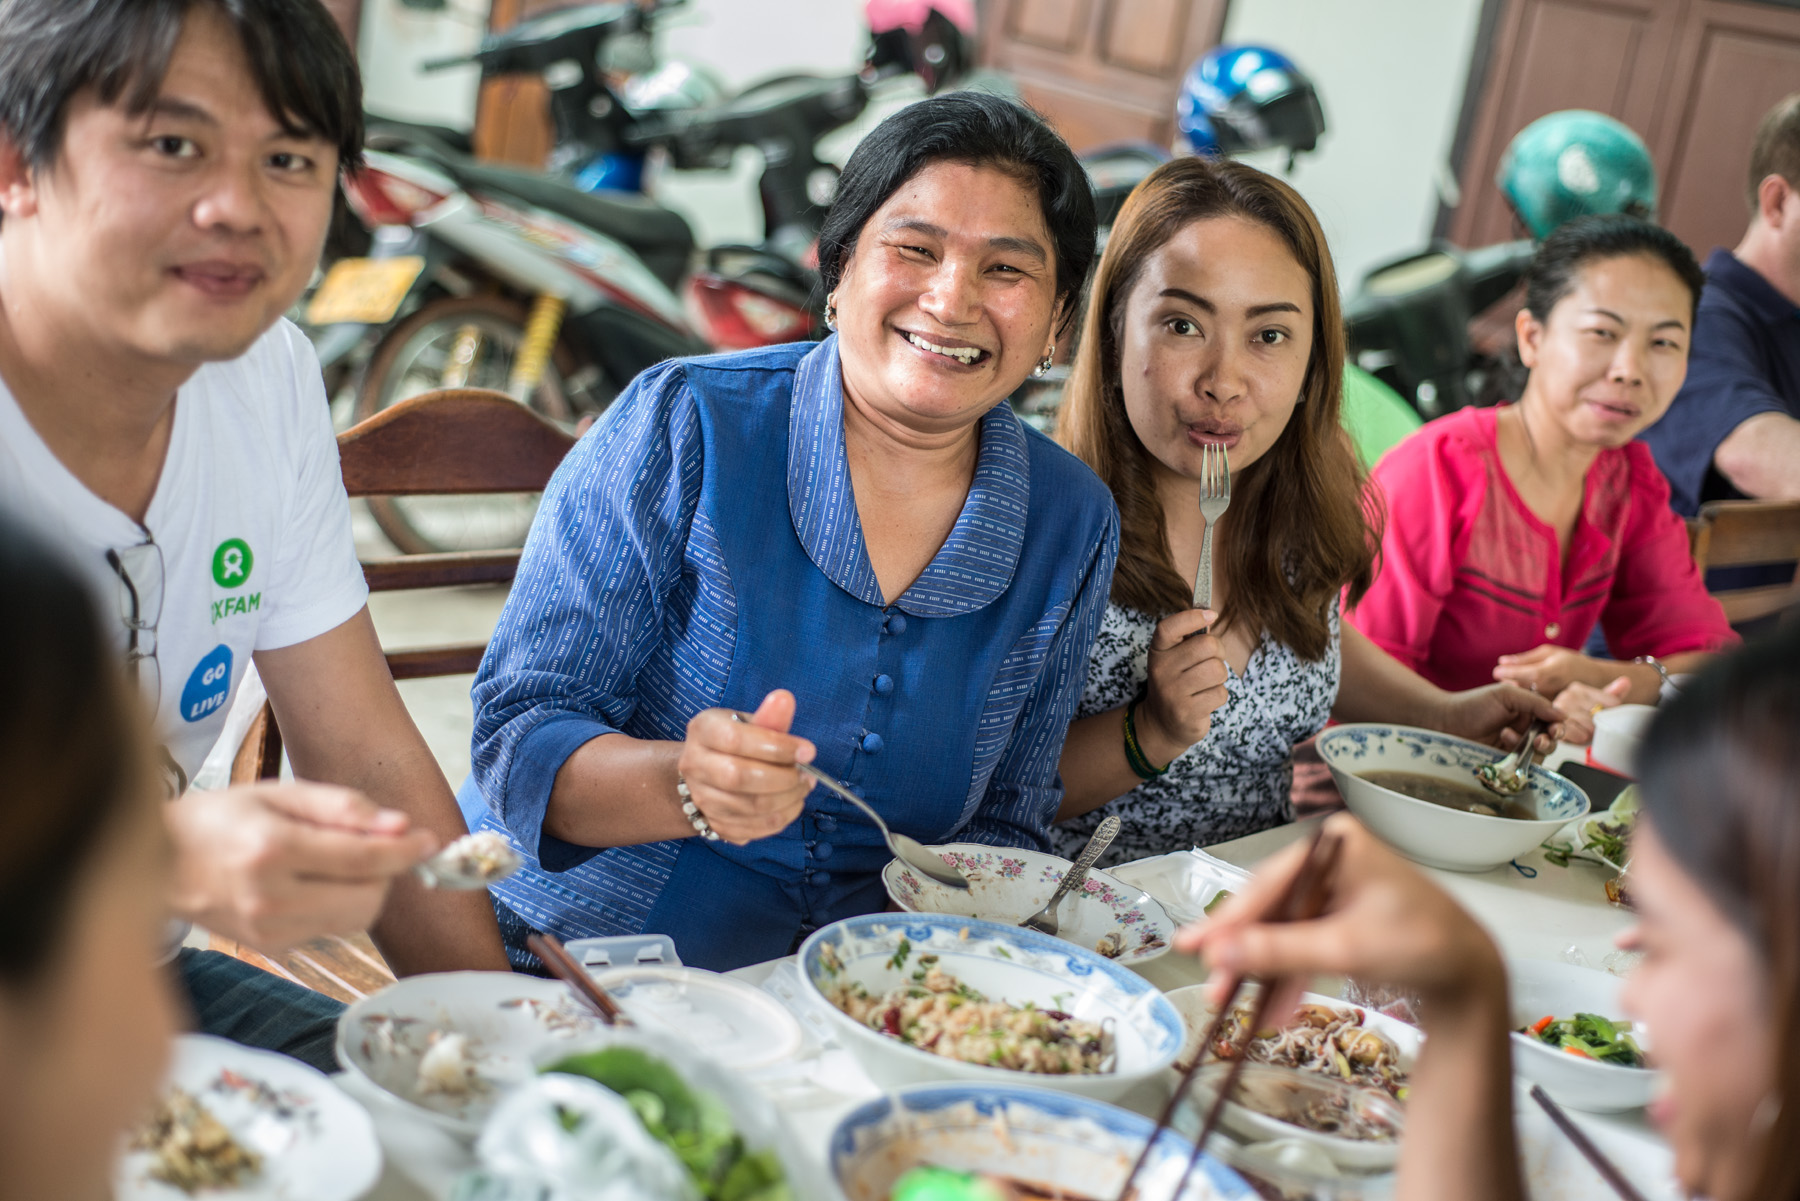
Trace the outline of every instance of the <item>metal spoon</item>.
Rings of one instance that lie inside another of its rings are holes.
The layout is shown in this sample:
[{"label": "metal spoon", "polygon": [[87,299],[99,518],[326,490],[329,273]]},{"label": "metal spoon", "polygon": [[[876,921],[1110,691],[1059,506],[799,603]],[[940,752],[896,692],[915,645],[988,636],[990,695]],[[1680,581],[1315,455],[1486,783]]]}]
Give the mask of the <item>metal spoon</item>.
[{"label": "metal spoon", "polygon": [[1536,740],[1546,730],[1546,724],[1540,719],[1534,718],[1528,726],[1518,747],[1511,753],[1492,763],[1486,764],[1479,768],[1474,773],[1483,786],[1497,795],[1510,798],[1524,790],[1529,782],[1529,772],[1537,755]]},{"label": "metal spoon", "polygon": [[1099,824],[1091,838],[1042,909],[1019,923],[1023,927],[1033,929],[1055,937],[1059,933],[1058,906],[1071,891],[1081,886],[1093,865],[1114,839],[1121,828],[1121,819],[1115,815],[1106,818]]},{"label": "metal spoon", "polygon": [[[809,763],[795,763],[796,768],[860,810],[877,827],[890,851],[900,860],[933,880],[952,888],[968,891],[970,884],[959,870],[910,837],[893,833],[873,807],[841,783]],[[748,717],[733,710],[732,719],[741,723],[748,723]]]},{"label": "metal spoon", "polygon": [[497,832],[477,831],[457,839],[413,868],[426,887],[445,890],[478,890],[511,876],[523,865],[523,859]]},{"label": "metal spoon", "polygon": [[892,832],[877,812],[865,801],[839,782],[809,763],[796,763],[797,769],[853,805],[866,815],[880,831],[889,849],[904,863],[932,879],[949,887],[966,891],[971,885],[958,869],[912,838]]}]

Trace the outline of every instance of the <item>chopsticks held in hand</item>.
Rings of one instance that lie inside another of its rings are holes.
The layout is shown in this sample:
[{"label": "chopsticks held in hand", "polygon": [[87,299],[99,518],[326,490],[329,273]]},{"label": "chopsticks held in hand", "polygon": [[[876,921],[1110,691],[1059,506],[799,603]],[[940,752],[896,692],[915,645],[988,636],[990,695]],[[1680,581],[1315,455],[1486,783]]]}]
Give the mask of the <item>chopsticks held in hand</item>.
[{"label": "chopsticks held in hand", "polygon": [[1619,1170],[1573,1122],[1556,1102],[1538,1085],[1534,1084],[1529,1093],[1559,1129],[1588,1161],[1623,1201],[1645,1201],[1642,1195],[1623,1175]]},{"label": "chopsticks held in hand", "polygon": [[[1326,904],[1341,848],[1340,841],[1321,826],[1314,830],[1304,861],[1267,920],[1277,922],[1305,921],[1318,917]],[[1239,976],[1230,979],[1230,986],[1191,1063],[1187,1067],[1119,1193],[1117,1201],[1133,1201],[1136,1181],[1160,1135],[1170,1124],[1198,1072],[1229,1021],[1247,978]],[[1207,1113],[1180,1181],[1184,1183],[1191,1175],[1231,1093],[1235,1088],[1247,1056],[1248,1042],[1263,1025],[1275,991],[1275,981],[1265,981],[1240,1046],[1233,1031],[1231,1065]]]},{"label": "chopsticks held in hand", "polygon": [[527,947],[542,960],[548,969],[571,988],[582,1001],[608,1025],[632,1025],[630,1018],[593,978],[574,959],[553,935],[532,932],[527,938]]}]

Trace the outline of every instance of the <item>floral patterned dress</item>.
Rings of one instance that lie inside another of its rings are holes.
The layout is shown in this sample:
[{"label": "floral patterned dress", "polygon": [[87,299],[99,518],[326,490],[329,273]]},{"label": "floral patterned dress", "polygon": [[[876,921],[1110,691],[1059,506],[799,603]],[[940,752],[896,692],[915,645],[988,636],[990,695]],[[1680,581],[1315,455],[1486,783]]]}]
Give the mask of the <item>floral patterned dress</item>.
[{"label": "floral patterned dress", "polygon": [[[1265,634],[1240,675],[1228,667],[1227,702],[1213,714],[1209,735],[1177,758],[1163,775],[1086,814],[1051,828],[1055,852],[1073,859],[1105,816],[1117,814],[1123,822],[1120,834],[1099,862],[1102,867],[1156,854],[1208,845],[1255,833],[1293,820],[1290,792],[1292,749],[1324,728],[1338,691],[1341,667],[1339,618],[1335,604],[1329,612],[1330,638],[1325,656],[1311,663]],[[1123,706],[1139,694],[1147,678],[1147,653],[1157,619],[1135,610],[1109,603],[1089,660],[1088,675],[1076,716],[1083,717]]]}]

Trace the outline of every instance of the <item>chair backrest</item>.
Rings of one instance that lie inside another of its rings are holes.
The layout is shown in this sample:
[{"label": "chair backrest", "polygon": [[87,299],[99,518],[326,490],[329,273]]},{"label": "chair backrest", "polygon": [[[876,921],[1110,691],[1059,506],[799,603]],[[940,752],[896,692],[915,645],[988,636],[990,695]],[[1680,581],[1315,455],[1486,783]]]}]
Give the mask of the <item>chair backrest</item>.
[{"label": "chair backrest", "polygon": [[[345,431],[337,439],[344,483],[349,496],[467,495],[541,491],[576,439],[503,393],[482,389],[444,389],[410,397]],[[519,549],[391,556],[363,561],[364,576],[372,592],[510,582],[517,570]],[[475,672],[485,649],[484,641],[388,651],[385,656],[395,680]],[[241,743],[232,774],[234,783],[277,774],[281,757],[280,732],[267,704]]]},{"label": "chair backrest", "polygon": [[[1691,542],[1696,562],[1700,569],[1800,563],[1800,502],[1742,501],[1711,501],[1702,506]],[[1715,592],[1731,622],[1742,623],[1775,613],[1800,602],[1800,578],[1791,578],[1783,583]]]}]

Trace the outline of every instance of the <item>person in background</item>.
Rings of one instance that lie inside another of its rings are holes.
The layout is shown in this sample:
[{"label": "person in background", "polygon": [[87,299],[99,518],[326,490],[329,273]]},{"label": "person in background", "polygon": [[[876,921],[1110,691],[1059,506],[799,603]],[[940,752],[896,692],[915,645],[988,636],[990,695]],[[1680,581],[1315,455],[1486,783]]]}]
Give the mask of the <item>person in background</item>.
[{"label": "person in background", "polygon": [[[1547,700],[1510,685],[1487,684],[1452,694],[1423,680],[1339,621],[1338,594],[1368,586],[1376,537],[1364,504],[1364,476],[1339,420],[1344,348],[1334,268],[1315,215],[1289,184],[1245,164],[1215,157],[1186,157],[1157,167],[1126,200],[1097,271],[1058,436],[1109,485],[1120,510],[1121,549],[1108,604],[1060,764],[1065,792],[1054,837],[1059,853],[1073,856],[1105,815],[1118,814],[1125,825],[1103,862],[1115,862],[1245,835],[1291,820],[1287,766],[1295,745],[1317,733],[1329,719],[1401,721],[1492,742],[1535,715],[1557,719]],[[1232,472],[1231,501],[1214,538],[1212,609],[1191,607],[1203,532],[1199,500],[1203,447],[1225,448]]]},{"label": "person in background", "polygon": [[[396,692],[370,619],[318,363],[306,338],[282,317],[310,279],[323,243],[340,167],[361,155],[360,92],[354,58],[319,0],[9,0],[0,4],[0,500],[31,519],[84,570],[110,619],[112,638],[151,708],[171,802],[164,809],[175,845],[174,906],[177,915],[270,955],[320,935],[368,928],[396,972],[507,967],[493,915],[480,893],[425,892],[408,869],[465,828],[449,787]],[[177,966],[205,1030],[333,1067],[337,1003],[217,952],[182,948]],[[186,787],[216,740],[253,659],[274,708],[296,776],[308,783],[201,790]]]},{"label": "person in background", "polygon": [[178,1004],[160,967],[174,853],[158,810],[156,782],[141,711],[104,636],[91,590],[72,565],[7,512],[0,514],[0,669],[9,685],[0,695],[0,761],[8,779],[0,797],[0,1037],[0,1195],[37,1201],[94,1201],[111,1195],[111,1172],[121,1136],[147,1108],[166,1064]]},{"label": "person in background", "polygon": [[[1387,455],[1373,473],[1388,510],[1379,573],[1363,597],[1349,596],[1348,620],[1377,645],[1441,687],[1466,689],[1486,680],[1510,681],[1558,699],[1576,739],[1586,738],[1594,709],[1624,701],[1655,703],[1669,674],[1693,670],[1708,654],[1736,641],[1716,600],[1709,596],[1689,554],[1685,526],[1668,507],[1668,484],[1635,436],[1658,420],[1682,384],[1702,277],[1688,249],[1668,231],[1635,218],[1617,215],[1576,218],[1542,243],[1528,276],[1527,307],[1517,315],[1519,352],[1530,373],[1518,402],[1493,409],[1469,408],[1431,422]],[[1622,663],[1591,658],[1580,651],[1597,623]]]},{"label": "person in background", "polygon": [[1019,421],[1005,401],[1033,370],[1047,370],[1058,327],[1073,312],[1095,245],[1092,195],[1082,167],[1059,137],[1028,109],[991,95],[961,91],[923,100],[886,118],[851,155],[819,239],[831,335],[822,342],[670,362],[640,375],[552,478],[528,539],[517,579],[475,682],[474,777],[460,794],[471,825],[508,834],[529,863],[493,890],[513,962],[530,969],[529,928],[566,938],[656,931],[673,936],[683,962],[721,970],[785,955],[813,928],[887,904],[879,873],[891,856],[874,826],[795,768],[807,761],[861,793],[895,830],[930,844],[961,840],[1041,849],[1058,803],[1057,756],[1076,700],[1117,551],[1117,515],[1103,487],[1081,463]]},{"label": "person in background", "polygon": [[[1683,1193],[1719,1201],[1762,1201],[1800,1196],[1800,738],[1800,629],[1790,629],[1716,660],[1658,713],[1645,738],[1638,788],[1643,808],[1631,841],[1631,894],[1638,921],[1618,942],[1642,956],[1621,989],[1620,1009],[1645,1029],[1668,1085],[1647,1111],[1674,1151],[1674,1173]],[[1441,890],[1348,817],[1332,817],[1324,828],[1344,846],[1320,919],[1277,926],[1263,921],[1303,861],[1305,847],[1292,847],[1264,865],[1248,888],[1205,923],[1178,933],[1176,948],[1204,955],[1216,983],[1239,972],[1265,979],[1348,976],[1420,996],[1426,1043],[1412,1077],[1397,1193],[1402,1200],[1510,1201],[1523,1196],[1516,1152],[1505,966],[1484,930]]]},{"label": "person in background", "polygon": [[1760,122],[1752,148],[1747,193],[1751,222],[1734,252],[1716,248],[1705,263],[1706,285],[1699,302],[1686,381],[1664,416],[1641,435],[1668,481],[1674,511],[1691,518],[1706,501],[1722,499],[1800,500],[1800,91],[1776,104]]}]

